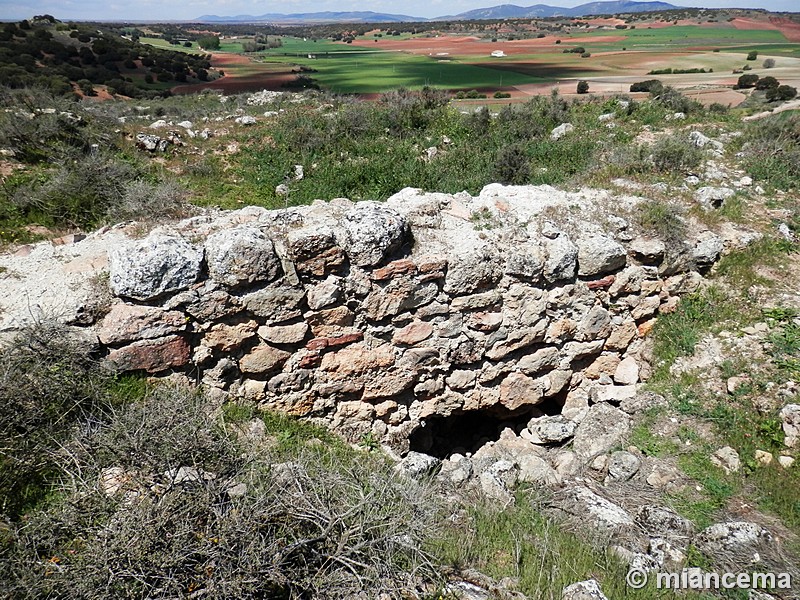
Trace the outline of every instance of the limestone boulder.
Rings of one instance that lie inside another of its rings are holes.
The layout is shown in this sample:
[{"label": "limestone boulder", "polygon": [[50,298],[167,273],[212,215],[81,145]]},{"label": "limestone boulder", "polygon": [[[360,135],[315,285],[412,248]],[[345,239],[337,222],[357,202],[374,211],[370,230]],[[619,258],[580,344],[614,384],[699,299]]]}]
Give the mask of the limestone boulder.
[{"label": "limestone boulder", "polygon": [[109,281],[112,292],[117,296],[142,301],[152,300],[166,294],[188,289],[198,279],[204,254],[203,249],[178,236],[156,233],[145,238],[109,247]]},{"label": "limestone boulder", "polygon": [[187,324],[187,319],[178,311],[166,311],[159,308],[120,303],[114,304],[97,329],[97,336],[101,343],[108,345],[128,343],[145,339],[159,338],[184,330]]},{"label": "limestone boulder", "polygon": [[578,275],[582,277],[596,277],[617,270],[625,266],[626,260],[626,249],[610,237],[599,235],[579,238],[577,242],[578,252]]},{"label": "limestone boulder", "polygon": [[361,267],[377,266],[390,254],[396,250],[406,241],[408,234],[408,229],[405,217],[396,211],[378,203],[368,202],[363,202],[358,204],[344,215],[341,224],[343,231],[341,245],[352,263]]},{"label": "limestone boulder", "polygon": [[624,442],[630,430],[631,424],[631,419],[625,412],[606,403],[599,403],[591,406],[588,413],[576,429],[573,442],[573,449],[578,456],[584,460],[589,460],[600,454],[605,453]]},{"label": "limestone boulder", "polygon": [[210,235],[205,242],[206,258],[209,274],[214,281],[229,287],[272,281],[280,274],[280,261],[275,252],[273,243],[259,228],[243,226],[219,231]]}]

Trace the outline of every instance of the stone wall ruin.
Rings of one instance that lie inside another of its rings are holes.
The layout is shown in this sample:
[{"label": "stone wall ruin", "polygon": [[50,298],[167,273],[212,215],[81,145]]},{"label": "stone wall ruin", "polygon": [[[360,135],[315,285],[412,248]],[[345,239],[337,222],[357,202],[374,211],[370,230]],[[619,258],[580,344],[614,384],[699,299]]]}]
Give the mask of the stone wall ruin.
[{"label": "stone wall ruin", "polygon": [[[520,432],[532,417],[563,414],[568,420],[585,414],[590,404],[634,398],[637,384],[648,377],[647,336],[657,314],[675,309],[678,295],[695,290],[724,247],[722,239],[710,231],[694,231],[685,241],[668,243],[638,229],[632,217],[643,199],[595,190],[567,192],[548,187],[491,185],[475,197],[403,190],[384,203],[338,200],[273,211],[255,207],[200,216],[160,227],[138,240],[133,229],[122,226],[94,233],[68,249],[38,248],[0,260],[9,272],[26,269],[40,272],[11,283],[34,295],[41,282],[79,277],[62,296],[62,318],[95,336],[107,358],[121,370],[158,374],[179,373],[204,384],[221,400],[240,399],[323,423],[356,442],[370,436],[403,455],[410,449],[442,456],[472,450],[508,425]],[[88,279],[106,270],[113,300],[106,314],[94,323],[87,308],[93,292]],[[17,328],[26,318],[22,305],[13,305],[10,288],[0,298],[0,331]]]}]

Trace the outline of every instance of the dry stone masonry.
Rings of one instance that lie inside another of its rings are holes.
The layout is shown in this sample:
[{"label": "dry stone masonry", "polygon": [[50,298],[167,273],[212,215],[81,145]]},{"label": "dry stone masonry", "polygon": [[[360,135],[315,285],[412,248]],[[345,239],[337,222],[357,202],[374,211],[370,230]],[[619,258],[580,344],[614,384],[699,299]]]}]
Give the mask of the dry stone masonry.
[{"label": "dry stone masonry", "polygon": [[[135,238],[136,227],[123,225],[91,234],[79,243],[61,247],[46,243],[21,249],[15,256],[1,256],[5,291],[0,291],[0,332],[15,330],[50,306],[61,320],[84,328],[118,369],[164,375],[178,372],[206,385],[220,399],[240,399],[324,423],[355,442],[369,435],[403,455],[411,449],[441,457],[474,450],[497,422],[514,422],[539,444],[559,443],[574,437],[575,451],[589,456],[606,452],[627,432],[628,416],[617,404],[634,402],[638,384],[648,377],[647,336],[659,312],[674,310],[678,294],[694,290],[723,249],[723,240],[710,231],[697,231],[682,243],[667,243],[637,229],[632,218],[642,198],[592,190],[571,193],[544,186],[507,187],[492,183],[476,197],[404,189],[384,203],[336,200],[274,211],[254,207],[194,217]],[[99,287],[108,285],[112,296],[110,308],[98,317],[90,307]],[[612,476],[622,478],[631,461],[620,455]],[[591,424],[596,420],[613,421],[601,432]]]}]

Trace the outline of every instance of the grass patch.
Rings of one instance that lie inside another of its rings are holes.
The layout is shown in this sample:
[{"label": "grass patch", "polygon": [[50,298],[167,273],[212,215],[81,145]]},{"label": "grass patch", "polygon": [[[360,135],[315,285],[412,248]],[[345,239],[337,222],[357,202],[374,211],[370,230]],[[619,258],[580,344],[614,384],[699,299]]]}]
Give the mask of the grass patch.
[{"label": "grass patch", "polygon": [[671,377],[668,370],[677,358],[690,355],[694,352],[695,346],[705,333],[721,329],[732,322],[739,324],[745,323],[753,317],[749,310],[743,310],[740,302],[735,301],[719,287],[711,286],[704,290],[684,297],[675,312],[659,318],[654,329],[654,355],[656,367],[651,383],[668,383]]},{"label": "grass patch", "polygon": [[565,531],[554,521],[544,515],[535,497],[529,492],[522,491],[517,493],[517,503],[499,512],[495,506],[479,503],[467,508],[462,522],[456,523],[447,529],[443,538],[434,542],[433,552],[446,564],[458,568],[472,566],[496,579],[511,577],[518,579],[518,589],[529,597],[544,600],[559,600],[563,587],[575,582],[594,577],[599,581],[604,592],[610,598],[642,599],[663,598],[701,598],[695,594],[679,595],[673,592],[659,592],[653,583],[640,591],[626,587],[625,580],[628,566],[608,550],[604,550],[575,534]]},{"label": "grass patch", "polygon": [[796,251],[795,244],[782,239],[770,238],[765,238],[749,245],[744,249],[731,252],[721,258],[717,265],[715,272],[717,276],[725,277],[739,289],[745,290],[754,285],[772,287],[776,283],[773,278],[762,275],[757,272],[757,267],[761,266],[772,267],[780,267],[787,254]]}]

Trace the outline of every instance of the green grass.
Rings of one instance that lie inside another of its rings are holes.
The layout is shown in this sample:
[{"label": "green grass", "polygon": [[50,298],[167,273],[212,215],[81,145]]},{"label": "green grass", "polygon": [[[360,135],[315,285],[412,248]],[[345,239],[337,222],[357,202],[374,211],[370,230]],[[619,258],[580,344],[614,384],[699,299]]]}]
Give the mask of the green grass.
[{"label": "green grass", "polygon": [[528,597],[540,600],[560,600],[563,587],[582,580],[596,577],[608,598],[631,600],[661,598],[679,598],[698,599],[703,597],[692,593],[681,595],[674,592],[656,590],[653,583],[641,590],[634,590],[626,585],[625,578],[628,568],[621,559],[608,550],[602,550],[585,538],[564,530],[560,525],[543,514],[537,498],[529,492],[519,491],[515,504],[500,511],[496,507],[481,503],[468,507],[463,522],[452,524],[441,539],[434,543],[433,551],[445,564],[455,567],[473,567],[496,579],[511,577],[518,579],[518,589]]},{"label": "green grass", "polygon": [[725,277],[737,286],[737,288],[745,290],[753,285],[766,286],[770,287],[775,285],[775,281],[758,273],[756,268],[763,266],[781,268],[789,252],[795,251],[795,247],[792,243],[782,239],[765,238],[757,242],[751,244],[744,249],[731,252],[722,258],[717,265],[716,274]]},{"label": "green grass", "polygon": [[698,341],[708,332],[717,331],[732,324],[742,324],[753,319],[754,315],[751,309],[742,306],[741,302],[732,298],[719,287],[710,287],[703,291],[686,296],[682,299],[675,313],[660,316],[654,330],[654,357],[657,366],[651,383],[668,383],[672,379],[669,373],[669,368],[678,357],[692,355]]}]

